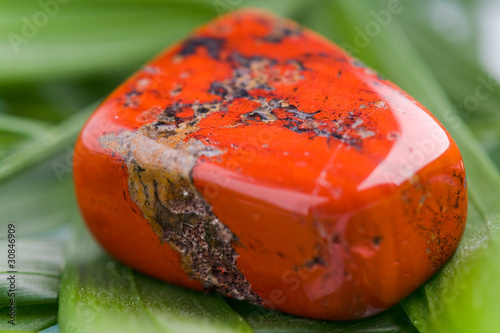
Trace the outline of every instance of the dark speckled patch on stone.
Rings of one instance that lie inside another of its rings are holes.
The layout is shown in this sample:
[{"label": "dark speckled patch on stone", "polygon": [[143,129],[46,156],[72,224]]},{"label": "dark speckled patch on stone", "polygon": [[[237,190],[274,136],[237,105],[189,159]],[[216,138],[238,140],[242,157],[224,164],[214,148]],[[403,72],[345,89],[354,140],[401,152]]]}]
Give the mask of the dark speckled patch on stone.
[{"label": "dark speckled patch on stone", "polygon": [[221,154],[220,150],[206,145],[195,139],[184,140],[188,134],[196,129],[196,122],[204,116],[200,115],[193,121],[169,127],[161,120],[145,125],[135,132],[130,131],[100,136],[99,141],[100,145],[120,154],[127,164],[129,175],[128,184],[130,197],[141,210],[143,215],[157,235],[179,253],[182,265],[189,277],[198,280],[208,289],[213,289],[240,300],[246,300],[255,304],[262,304],[260,297],[252,291],[249,283],[236,266],[237,253],[232,244],[237,241],[236,235],[211,212],[211,208],[197,191],[190,177],[193,167],[200,156],[215,156]]},{"label": "dark speckled patch on stone", "polygon": [[183,44],[179,54],[183,56],[187,56],[196,53],[197,48],[205,48],[211,58],[215,59],[219,59],[220,50],[224,44],[224,39],[219,38],[207,37],[194,37],[189,39]]},{"label": "dark speckled patch on stone", "polygon": [[[253,110],[241,115],[240,122],[232,126],[242,126],[251,125],[257,122],[271,123],[277,121],[281,122],[280,126],[300,134],[307,135],[311,138],[318,136],[340,141],[357,149],[362,149],[362,140],[377,134],[373,124],[363,123],[365,115],[362,109],[368,107],[364,105],[359,105],[359,110],[354,110],[332,121],[324,121],[320,119],[327,119],[331,110],[318,110],[314,112],[304,112],[299,106],[291,104],[284,100],[272,97],[272,93],[275,89],[274,85],[279,84],[295,85],[301,80],[303,71],[308,71],[299,60],[289,59],[282,63],[275,59],[259,56],[244,56],[237,52],[232,52],[224,59],[219,60],[229,62],[233,68],[232,76],[222,81],[213,81],[207,91],[215,97],[214,101],[201,104],[183,104],[175,103],[165,108],[163,113],[157,118],[167,125],[176,126],[192,120],[195,116],[214,111],[226,112],[236,99],[243,99],[260,104]],[[283,75],[270,79],[271,75],[276,73],[278,66],[294,64],[293,69],[287,69],[288,76]],[[180,118],[176,115],[186,109],[191,107],[194,111],[193,117],[187,118]],[[381,101],[372,106],[378,108],[385,108],[385,102]],[[279,108],[285,114],[277,112]],[[255,91],[262,91],[262,93],[255,93]]]},{"label": "dark speckled patch on stone", "polygon": [[302,31],[301,27],[297,25],[288,23],[290,22],[279,20],[274,24],[271,33],[262,38],[263,41],[271,43],[280,43],[286,38],[301,35]]},{"label": "dark speckled patch on stone", "polygon": [[[226,52],[226,58],[220,59],[225,43],[225,39],[200,36],[187,39],[174,57],[188,57],[198,52],[199,47],[204,49],[212,59],[231,64],[232,74],[225,79],[212,82],[206,92],[214,96],[212,101],[185,103],[182,99],[158,108],[163,111],[155,115],[155,120],[134,131],[125,131],[118,134],[103,135],[99,140],[101,146],[121,155],[127,164],[129,172],[129,194],[157,235],[179,253],[183,267],[190,277],[199,281],[207,288],[214,289],[238,299],[243,299],[256,304],[262,304],[260,297],[251,290],[251,286],[236,266],[237,253],[232,245],[237,241],[237,236],[213,214],[209,205],[196,190],[191,179],[192,170],[201,156],[212,157],[225,153],[190,136],[197,131],[199,122],[214,113],[227,112],[236,100],[245,100],[255,106],[251,111],[242,113],[232,126],[251,126],[257,122],[276,123],[280,127],[311,138],[318,136],[340,141],[361,150],[362,139],[376,134],[371,124],[363,123],[363,106],[332,121],[328,116],[332,110],[318,110],[306,113],[299,104],[295,105],[272,94],[278,85],[296,85],[304,78],[303,72],[308,70],[300,59],[289,59],[282,61],[257,55],[245,56],[237,52]],[[284,39],[299,36],[302,32],[299,26],[278,25],[262,40],[271,43],[278,43]],[[137,97],[143,93],[141,89],[131,91],[126,97],[129,103],[139,104]],[[169,92],[173,96],[179,94],[182,90],[178,87]],[[317,259],[309,265],[322,265],[321,259]],[[386,107],[381,101],[376,107]]]}]

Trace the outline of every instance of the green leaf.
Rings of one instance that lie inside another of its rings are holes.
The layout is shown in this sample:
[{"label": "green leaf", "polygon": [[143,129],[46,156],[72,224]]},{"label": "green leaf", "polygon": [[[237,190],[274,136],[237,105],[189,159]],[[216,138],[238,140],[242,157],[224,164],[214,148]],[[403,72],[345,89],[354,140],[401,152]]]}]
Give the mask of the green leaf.
[{"label": "green leaf", "polygon": [[397,305],[390,309],[374,316],[360,320],[348,321],[325,321],[308,319],[294,316],[266,309],[249,304],[245,302],[227,299],[227,302],[247,320],[256,333],[324,333],[349,332],[354,333],[381,332],[418,332],[408,318],[401,306]]},{"label": "green leaf", "polygon": [[16,178],[11,178],[0,186],[0,214],[2,218],[0,222],[1,233],[3,236],[7,228],[7,224],[12,223],[16,225],[18,237],[22,240],[38,238],[56,230],[60,230],[71,221],[76,219],[79,215],[74,195],[71,168],[72,147],[69,151],[32,169]]},{"label": "green leaf", "polygon": [[221,296],[216,294],[205,294],[180,288],[148,278],[117,262],[102,252],[84,229],[79,227],[72,255],[64,274],[61,286],[59,322],[61,332],[167,332],[253,332],[247,322],[229,307]]},{"label": "green leaf", "polygon": [[85,76],[105,73],[109,74],[116,71],[131,72],[169,45],[182,39],[194,28],[208,21],[216,16],[244,6],[261,6],[282,14],[290,15],[300,7],[305,7],[305,3],[299,0],[283,1],[248,0],[244,1],[232,0],[193,0],[189,1],[171,0],[147,1],[130,0],[119,2],[120,10],[116,10],[117,0],[96,1],[73,0],[66,4],[52,7],[54,14],[50,16],[46,23],[38,27],[33,24],[33,17],[50,13],[36,2],[30,3],[1,0],[0,31],[5,32],[0,35],[0,86],[15,83],[32,82]]},{"label": "green leaf", "polygon": [[[37,2],[16,2],[0,0],[0,85],[9,86],[9,91],[0,94],[9,109],[9,116],[0,115],[0,126],[3,130],[0,140],[0,183],[62,150],[69,148],[61,157],[46,164],[44,171],[32,170],[22,182],[9,181],[0,188],[0,227],[11,221],[17,223],[27,239],[19,242],[26,255],[27,273],[21,300],[27,303],[54,302],[57,294],[57,277],[58,258],[51,265],[49,255],[52,239],[65,240],[64,226],[77,215],[71,185],[67,180],[71,158],[70,146],[88,114],[81,113],[61,124],[55,125],[92,94],[102,96],[110,92],[96,83],[106,77],[121,78],[172,42],[178,40],[194,27],[219,14],[214,1],[130,0],[75,0],[59,8],[59,13],[15,54],[7,37],[9,32],[20,33],[24,17],[30,18],[42,8]],[[419,329],[426,332],[494,332],[500,311],[497,300],[500,295],[495,279],[500,273],[497,263],[499,257],[498,232],[500,177],[480,144],[457,115],[446,94],[456,103],[460,103],[476,88],[478,75],[484,75],[469,56],[464,57],[425,27],[422,11],[416,9],[417,2],[402,1],[404,12],[391,18],[390,24],[355,54],[415,96],[437,116],[455,137],[464,156],[469,180],[470,202],[468,224],[462,244],[454,257],[435,277],[402,304]],[[215,295],[203,296],[144,277],[104,255],[86,240],[82,248],[82,256],[70,265],[65,276],[65,297],[61,304],[66,312],[60,314],[62,332],[74,328],[91,331],[95,328],[106,330],[135,330],[156,331],[181,330],[176,325],[196,325],[198,318],[206,331],[219,326],[231,331],[240,326],[244,332],[250,328]],[[362,29],[374,19],[371,11],[383,10],[389,2],[362,1],[227,1],[223,10],[241,6],[264,6],[284,15],[293,17],[336,41],[354,45],[355,27]],[[252,315],[241,313],[257,332],[336,332],[340,326],[349,331],[383,331],[413,329],[399,306],[378,316],[351,324],[314,321],[272,312],[262,312]],[[499,162],[500,123],[496,117],[500,96],[497,91],[466,119],[491,155]],[[21,312],[50,305],[54,303],[19,306]],[[52,324],[53,312],[40,312],[42,321]],[[47,83],[55,78],[74,78],[73,83]],[[191,316],[193,307],[209,309],[202,315]],[[26,91],[26,87],[12,83],[43,82]],[[21,115],[44,121],[19,123]],[[100,75],[94,82],[82,80],[89,75]],[[46,243],[33,239],[38,235],[43,236]],[[52,248],[53,255],[63,253],[60,249]],[[38,255],[34,244],[43,244]],[[35,330],[35,326],[26,326],[25,330]],[[225,323],[223,316],[234,319]]]},{"label": "green leaf", "polygon": [[[405,16],[402,25],[408,36],[417,48],[419,53],[429,66],[452,101],[459,116],[465,120],[474,134],[478,137],[482,145],[493,159],[498,168],[500,164],[500,142],[498,135],[500,131],[500,119],[498,115],[498,105],[500,105],[500,84],[492,79],[492,75],[486,72],[479,64],[478,53],[473,43],[466,45],[462,42],[452,41],[437,33],[430,28],[425,20],[416,20],[413,14]],[[475,52],[473,56],[463,53],[464,49]],[[421,3],[414,2],[413,7]],[[468,7],[461,9],[466,12]],[[468,23],[473,26],[473,21]]]},{"label": "green leaf", "polygon": [[438,36],[435,32],[412,21],[405,20],[402,26],[422,57],[454,104],[459,115],[466,121],[470,118],[474,118],[497,117],[498,102],[500,99],[500,87],[495,81],[491,81],[491,74],[489,74],[473,60],[466,58],[462,51],[462,47]]},{"label": "green leaf", "polygon": [[[4,260],[0,260],[0,312],[3,319],[11,311],[8,307],[14,298],[16,306],[16,326],[7,325],[7,320],[0,321],[0,331],[10,329],[29,331],[38,331],[54,324],[57,320],[58,294],[61,273],[65,262],[64,251],[68,233],[64,231],[66,224],[78,215],[73,195],[73,189],[70,174],[66,174],[58,178],[51,165],[52,160],[40,165],[16,178],[11,179],[0,186],[0,236],[0,249],[5,252]],[[8,267],[7,252],[10,248],[7,237],[9,224],[14,225],[15,234],[15,259],[14,267]],[[11,282],[14,282],[15,295],[7,295],[11,287]],[[15,275],[15,281],[11,279],[11,275]],[[64,162],[65,156],[60,157]]]},{"label": "green leaf", "polygon": [[[488,222],[487,227],[481,228],[474,232],[468,232],[465,236],[460,247],[455,255],[436,276],[404,302],[405,307],[417,327],[424,332],[469,332],[473,328],[473,332],[492,332],[496,330],[499,311],[498,306],[498,295],[500,295],[500,288],[497,282],[497,277],[500,272],[497,262],[500,252],[500,247],[498,243],[498,226]],[[469,212],[472,218],[481,219],[478,212],[472,206]]]},{"label": "green leaf", "polygon": [[193,28],[217,15],[210,2],[195,6],[188,1],[124,1],[119,3],[120,11],[116,10],[117,1],[91,1],[73,0],[64,5],[57,3],[53,10],[54,14],[48,18],[47,23],[38,27],[33,24],[33,18],[38,14],[48,16],[49,11],[41,7],[38,2],[27,3],[0,1],[1,14],[0,31],[6,32],[0,36],[0,85],[15,82],[32,81],[79,76],[128,68],[129,71],[136,68],[165,47],[185,35]]},{"label": "green leaf", "polygon": [[45,135],[50,128],[50,125],[45,123],[40,122],[30,119],[26,119],[19,117],[14,116],[0,113],[0,131],[11,132],[20,134],[24,135],[28,137],[39,137]]},{"label": "green leaf", "polygon": [[38,332],[56,324],[57,320],[58,303],[51,303],[49,304],[21,306],[17,306],[15,310],[16,313],[15,326],[9,323],[8,321],[13,319],[6,314],[10,314],[10,308],[4,308],[0,309],[0,313],[2,314],[2,321],[0,321],[0,331],[5,332],[15,331],[16,332]]},{"label": "green leaf", "polygon": [[43,161],[73,143],[84,124],[97,104],[93,104],[49,130],[45,130],[44,133],[28,141],[20,147],[9,154],[0,160],[0,183],[13,176]]},{"label": "green leaf", "polygon": [[[11,116],[22,120],[31,121],[40,127],[48,129],[52,125],[54,125],[66,119],[77,111],[82,109],[99,99],[116,87],[119,83],[123,81],[126,75],[110,75],[106,77],[99,76],[91,79],[82,79],[59,81],[52,81],[35,84],[12,85],[0,88],[0,115]],[[23,123],[29,127],[26,129],[22,128],[18,125],[9,126],[1,124],[3,130],[6,126],[8,131],[23,131],[27,137],[31,136],[30,130],[31,126],[26,122]]]},{"label": "green leaf", "polygon": [[[4,306],[8,306],[12,298],[9,296],[7,291],[11,289],[11,282],[14,286],[16,304],[21,305],[57,302],[59,279],[64,261],[64,242],[58,242],[54,240],[23,240],[22,235],[16,227],[15,257],[15,262],[14,267],[7,267],[7,260],[3,260],[0,267],[0,307]],[[7,252],[9,243],[3,238],[0,242],[0,247]],[[13,280],[9,281],[10,276],[14,276]],[[8,228],[4,228],[6,235]],[[12,271],[16,273],[9,273]]]},{"label": "green leaf", "polygon": [[[492,158],[496,165],[496,166],[500,168],[500,120],[498,116],[479,120],[469,120],[468,123],[471,129],[479,139],[481,141],[482,145],[488,152]],[[499,97],[497,105],[500,105],[500,99]]]}]

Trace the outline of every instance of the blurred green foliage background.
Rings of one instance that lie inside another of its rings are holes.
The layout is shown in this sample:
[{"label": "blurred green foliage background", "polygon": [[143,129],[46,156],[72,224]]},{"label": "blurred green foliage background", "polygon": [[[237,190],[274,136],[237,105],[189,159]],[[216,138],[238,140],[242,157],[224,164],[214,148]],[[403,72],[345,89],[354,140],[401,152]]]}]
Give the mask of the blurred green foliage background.
[{"label": "blurred green foliage background", "polygon": [[[455,0],[336,0],[175,0],[0,0],[0,252],[8,253],[7,224],[16,225],[17,266],[16,326],[8,324],[9,303],[6,259],[0,262],[0,330],[63,332],[272,332],[495,332],[500,314],[500,288],[498,284],[500,254],[498,228],[500,217],[500,87],[495,78],[495,46],[500,35],[489,22],[500,16],[500,10],[494,1]],[[464,239],[455,256],[434,278],[395,308],[367,320],[339,323],[308,320],[269,311],[212,295],[205,295],[162,284],[141,275],[113,260],[98,248],[83,228],[73,194],[71,175],[72,145],[85,121],[97,104],[125,79],[162,49],[183,38],[194,28],[218,16],[241,7],[260,7],[293,19],[332,40],[409,92],[439,118],[456,140],[463,154],[468,174],[470,201],[468,224]],[[478,97],[476,89],[486,89],[488,96]],[[402,9],[383,17],[392,6]],[[488,69],[483,64],[489,58]]]}]

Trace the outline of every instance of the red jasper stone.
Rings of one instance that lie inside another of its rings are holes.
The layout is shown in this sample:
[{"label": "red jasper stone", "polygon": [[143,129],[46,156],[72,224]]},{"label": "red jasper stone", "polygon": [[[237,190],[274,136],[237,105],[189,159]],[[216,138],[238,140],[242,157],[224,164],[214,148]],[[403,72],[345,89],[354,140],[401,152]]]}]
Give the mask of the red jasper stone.
[{"label": "red jasper stone", "polygon": [[232,297],[297,315],[323,319],[354,319],[368,316],[394,305],[431,277],[455,251],[464,230],[467,204],[465,173],[459,149],[441,124],[418,102],[328,41],[290,21],[255,10],[242,10],[218,19],[196,31],[190,38],[168,49],[119,87],[93,114],[77,141],[74,171],[77,195],[83,216],[95,237],[112,255],[140,271],[160,279],[197,290],[212,289]]}]

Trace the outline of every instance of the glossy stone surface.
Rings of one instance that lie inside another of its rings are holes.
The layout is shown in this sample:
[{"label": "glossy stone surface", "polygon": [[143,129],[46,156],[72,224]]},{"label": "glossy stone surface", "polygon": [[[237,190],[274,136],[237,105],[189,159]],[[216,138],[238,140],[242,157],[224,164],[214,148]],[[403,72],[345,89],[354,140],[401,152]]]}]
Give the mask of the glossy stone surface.
[{"label": "glossy stone surface", "polygon": [[168,49],[119,87],[93,114],[77,141],[74,171],[78,199],[84,218],[98,241],[114,256],[138,270],[168,282],[200,290],[208,288],[236,298],[297,315],[323,319],[354,319],[372,315],[400,301],[434,274],[455,251],[465,227],[467,203],[465,173],[460,152],[448,133],[421,104],[325,39],[293,23],[259,11],[242,10],[216,20],[196,31],[190,38]]}]

